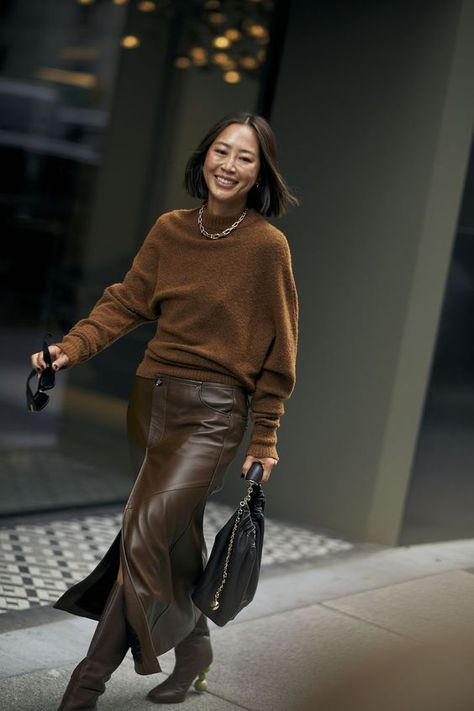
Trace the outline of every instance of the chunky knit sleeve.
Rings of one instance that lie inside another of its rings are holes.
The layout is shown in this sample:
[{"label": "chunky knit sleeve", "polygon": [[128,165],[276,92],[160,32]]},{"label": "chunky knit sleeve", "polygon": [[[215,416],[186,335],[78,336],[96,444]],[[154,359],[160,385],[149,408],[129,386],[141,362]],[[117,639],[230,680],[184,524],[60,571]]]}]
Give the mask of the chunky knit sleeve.
[{"label": "chunky knit sleeve", "polygon": [[256,388],[250,404],[250,417],[254,424],[247,454],[258,458],[271,457],[279,459],[276,447],[277,441],[277,430],[280,425],[280,416],[285,413],[284,401],[290,397],[294,389],[296,381],[296,364],[298,336],[299,302],[292,267],[291,252],[287,241],[284,236],[280,241],[272,261],[271,276],[271,284],[268,295],[272,300],[272,309],[274,328],[274,335],[259,376],[256,381]]},{"label": "chunky knit sleeve", "polygon": [[107,287],[87,317],[78,321],[58,345],[70,359],[69,367],[89,359],[140,324],[157,319],[156,305],[154,297],[156,289],[156,277],[158,268],[159,218],[148,233],[131,266],[120,283],[115,283]]}]

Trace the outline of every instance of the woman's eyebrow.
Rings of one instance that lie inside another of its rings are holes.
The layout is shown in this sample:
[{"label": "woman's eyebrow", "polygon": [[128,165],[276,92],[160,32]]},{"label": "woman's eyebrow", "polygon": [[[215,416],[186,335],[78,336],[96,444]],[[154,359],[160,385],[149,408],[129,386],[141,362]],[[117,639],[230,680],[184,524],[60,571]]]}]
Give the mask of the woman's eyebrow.
[{"label": "woman's eyebrow", "polygon": [[[243,152],[252,154],[250,155],[255,155],[255,153],[253,150],[247,149],[240,149],[240,151],[238,152],[245,153]],[[227,143],[223,141],[217,141],[216,144],[220,144],[223,145],[228,148],[231,148],[230,144]]]}]

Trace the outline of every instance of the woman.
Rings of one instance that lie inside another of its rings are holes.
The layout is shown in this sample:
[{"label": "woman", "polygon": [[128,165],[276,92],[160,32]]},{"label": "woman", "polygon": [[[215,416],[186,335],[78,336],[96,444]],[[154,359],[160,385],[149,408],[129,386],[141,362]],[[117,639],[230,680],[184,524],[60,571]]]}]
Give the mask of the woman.
[{"label": "woman", "polygon": [[[242,471],[244,477],[254,460],[264,465],[263,483],[278,462],[277,432],[285,401],[294,390],[298,329],[298,300],[287,239],[264,216],[279,215],[299,201],[290,193],[278,169],[274,132],[264,118],[249,113],[238,113],[225,117],[210,130],[187,163],[184,183],[189,193],[202,201],[200,208],[175,210],[161,215],[152,227],[122,282],[108,286],[88,317],[79,321],[60,342],[49,347],[55,371],[87,360],[144,321],[158,320],[156,335],[150,340],[137,370],[127,413],[127,429],[136,479],[124,511],[121,530],[101,562],[87,578],[70,588],[53,606],[99,621],[86,657],[74,671],[59,708],[63,711],[94,709],[108,679],[131,647],[136,673],[147,675],[161,671],[157,657],[174,647],[177,661],[173,673],[147,695],[152,702],[181,702],[197,674],[201,676],[196,688],[206,688],[204,676],[213,658],[207,619],[193,604],[191,595],[208,557],[201,524],[208,496],[222,488],[224,475],[245,433],[250,405],[253,428]],[[33,367],[39,372],[46,366],[41,352],[31,356]]]}]

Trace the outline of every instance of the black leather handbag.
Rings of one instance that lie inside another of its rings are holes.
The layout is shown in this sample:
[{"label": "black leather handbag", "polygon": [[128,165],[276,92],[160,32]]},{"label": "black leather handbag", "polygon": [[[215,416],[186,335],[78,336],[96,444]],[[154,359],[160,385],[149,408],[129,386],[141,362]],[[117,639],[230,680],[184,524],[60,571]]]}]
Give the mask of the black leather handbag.
[{"label": "black leather handbag", "polygon": [[207,564],[196,586],[192,596],[195,605],[217,625],[223,626],[232,619],[246,606],[252,601],[258,585],[264,536],[264,519],[265,497],[260,483],[263,473],[263,465],[259,462],[254,462],[247,472],[246,481],[250,481],[246,496],[240,501],[240,505],[216,536]]}]

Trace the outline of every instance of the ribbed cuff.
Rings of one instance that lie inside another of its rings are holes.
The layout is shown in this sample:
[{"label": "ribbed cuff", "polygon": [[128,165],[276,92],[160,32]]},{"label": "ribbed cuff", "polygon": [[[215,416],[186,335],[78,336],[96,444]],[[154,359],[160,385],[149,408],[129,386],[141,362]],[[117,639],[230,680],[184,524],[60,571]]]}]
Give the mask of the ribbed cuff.
[{"label": "ribbed cuff", "polygon": [[272,446],[266,447],[258,445],[250,445],[246,453],[247,456],[251,456],[257,458],[264,458],[269,457],[279,460],[278,452],[277,451],[276,446]]},{"label": "ribbed cuff", "polygon": [[279,458],[276,447],[277,443],[277,431],[279,424],[274,427],[269,427],[259,424],[255,424],[253,429],[249,446],[247,450],[247,454],[258,458],[271,457],[278,460]]}]

